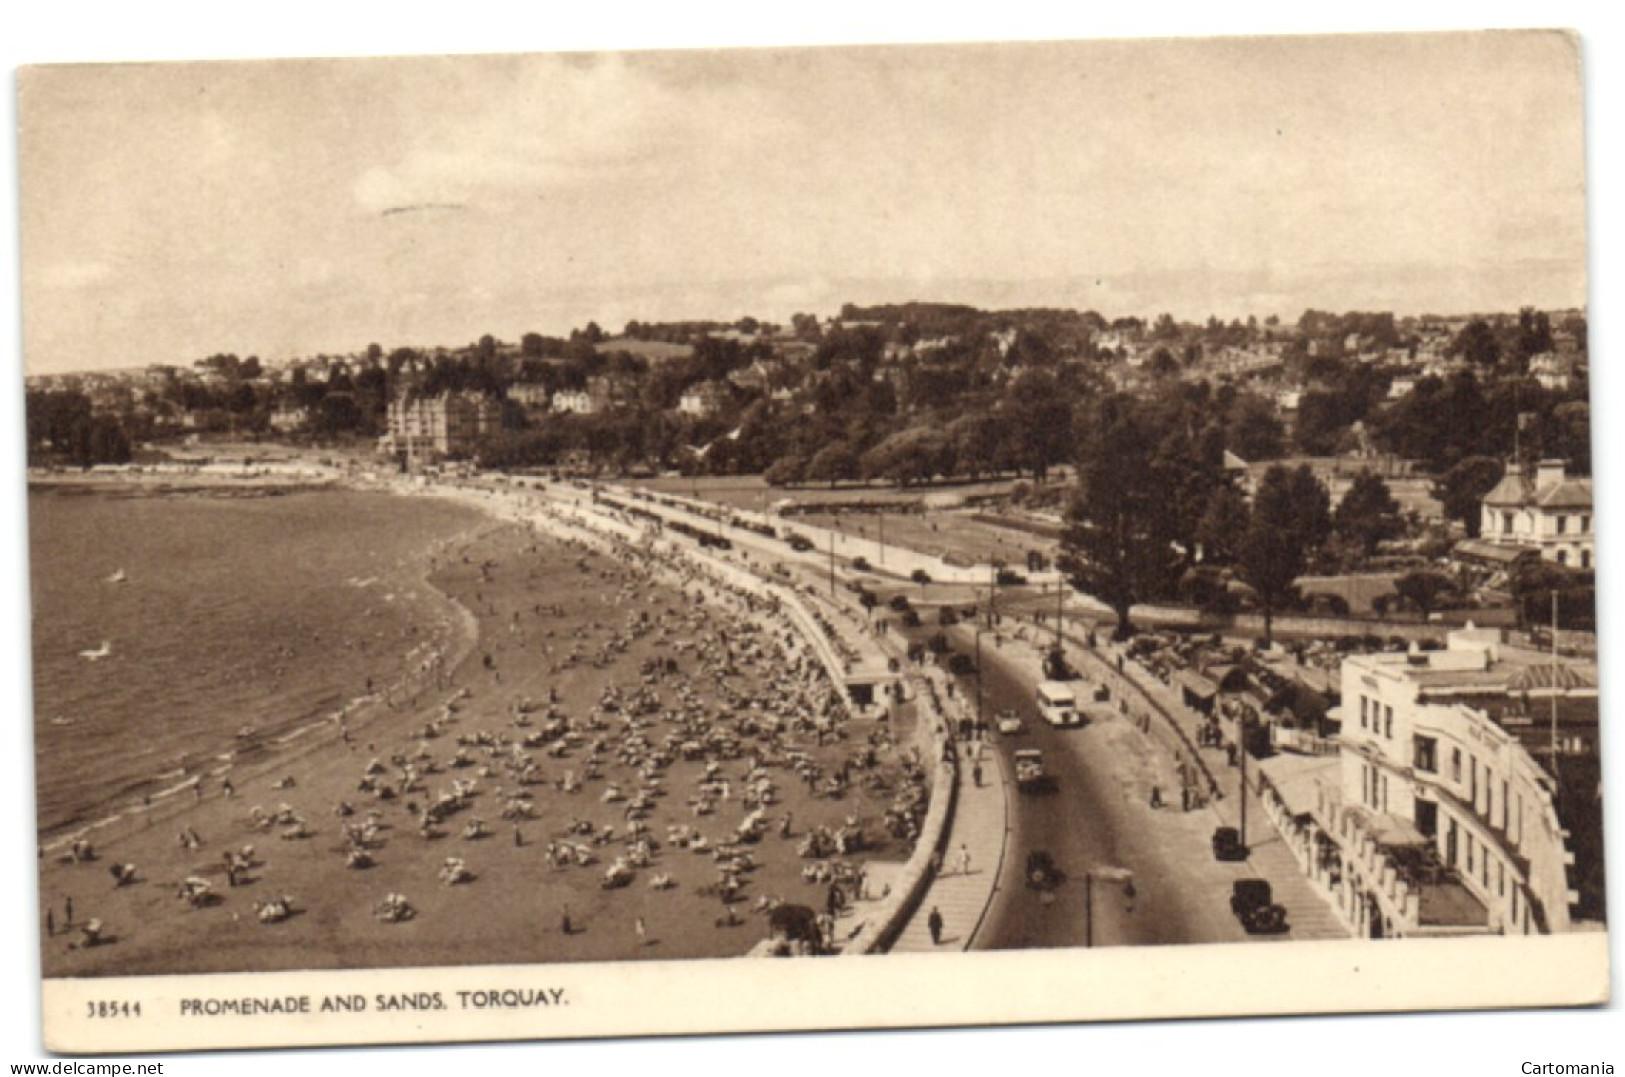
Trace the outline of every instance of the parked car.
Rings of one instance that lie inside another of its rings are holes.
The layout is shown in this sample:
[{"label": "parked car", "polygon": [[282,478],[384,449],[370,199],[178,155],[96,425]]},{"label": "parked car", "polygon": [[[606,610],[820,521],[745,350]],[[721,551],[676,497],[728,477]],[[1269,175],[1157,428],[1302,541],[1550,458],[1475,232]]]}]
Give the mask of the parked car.
[{"label": "parked car", "polygon": [[904,628],[917,628],[921,626],[921,619],[917,611],[909,609],[902,615],[901,622]]},{"label": "parked car", "polygon": [[1211,844],[1214,857],[1221,861],[1238,861],[1246,859],[1249,851],[1246,845],[1242,842],[1239,831],[1234,827],[1222,826],[1215,829],[1211,838]]},{"label": "parked car", "polygon": [[897,594],[890,599],[889,605],[891,609],[897,612],[905,612],[911,609],[911,605],[907,597],[902,594]]},{"label": "parked car", "polygon": [[1275,934],[1287,930],[1285,908],[1274,903],[1271,886],[1267,880],[1255,878],[1237,879],[1232,885],[1231,910],[1249,934]]},{"label": "parked car", "polygon": [[938,624],[944,626],[951,626],[957,624],[959,619],[957,613],[950,607],[944,606],[939,608],[938,615]]},{"label": "parked car", "polygon": [[869,570],[870,566],[869,562],[863,556],[858,556],[851,559],[851,566],[854,570],[861,571],[865,571]]},{"label": "parked car", "polygon": [[1020,716],[1011,710],[1000,711],[995,720],[996,729],[1002,735],[1017,735],[1023,733],[1025,729],[1024,724]]}]

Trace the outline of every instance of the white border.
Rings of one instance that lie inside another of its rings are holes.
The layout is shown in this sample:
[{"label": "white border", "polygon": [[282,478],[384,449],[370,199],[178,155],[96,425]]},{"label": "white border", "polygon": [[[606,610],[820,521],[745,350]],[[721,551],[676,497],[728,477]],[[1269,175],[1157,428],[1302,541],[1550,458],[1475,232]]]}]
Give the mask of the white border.
[{"label": "white border", "polygon": [[[187,3],[32,5],[8,12],[0,45],[9,69],[26,62],[786,44],[1401,30],[1543,25],[1579,29],[1587,68],[1592,244],[1590,295],[1601,543],[1601,611],[1609,788],[1624,780],[1611,686],[1623,598],[1611,565],[1625,562],[1625,521],[1615,526],[1625,481],[1625,423],[1608,423],[1625,398],[1610,346],[1619,316],[1600,301],[1623,294],[1613,267],[1620,247],[1618,193],[1625,190],[1619,155],[1625,39],[1609,7],[1578,4],[1368,2],[1334,8],[1300,3],[1075,5],[1009,2],[958,8],[939,3],[683,4],[518,5],[485,3],[340,5],[293,0],[260,6]],[[325,1074],[358,1064],[414,1074],[482,1065],[705,1073],[877,1071],[949,1063],[957,1069],[1006,1068],[1124,1072],[1192,1067],[1202,1073],[1427,1071],[1518,1073],[1522,1061],[1625,1063],[1619,1003],[1597,1012],[1189,1022],[997,1030],[626,1041],[541,1047],[521,1044],[367,1051],[273,1052],[172,1060],[165,1072],[224,1066],[271,1074],[295,1066]],[[4,212],[0,214],[0,305],[8,373],[0,403],[9,436],[0,440],[0,464],[8,500],[0,570],[9,600],[0,626],[0,684],[7,686],[12,735],[0,782],[11,822],[0,833],[12,882],[1,897],[14,946],[3,983],[6,1020],[0,1063],[46,1057],[39,1037],[38,958],[34,943],[32,800],[28,714],[26,531],[23,518],[14,133],[5,138]],[[1622,864],[1620,811],[1607,811],[1610,864]],[[6,127],[15,132],[15,95],[3,97]],[[1313,981],[1297,985],[1306,997],[1318,991]]]}]

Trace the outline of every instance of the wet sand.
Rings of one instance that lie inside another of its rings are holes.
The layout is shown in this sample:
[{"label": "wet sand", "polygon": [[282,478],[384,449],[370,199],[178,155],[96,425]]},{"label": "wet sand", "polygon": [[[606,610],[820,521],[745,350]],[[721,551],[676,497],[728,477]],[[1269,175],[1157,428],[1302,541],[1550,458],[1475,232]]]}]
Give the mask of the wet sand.
[{"label": "wet sand", "polygon": [[[423,673],[415,694],[395,693],[347,721],[316,729],[270,757],[233,766],[228,797],[217,774],[165,801],[116,839],[95,834],[97,860],[65,864],[55,849],[42,859],[40,900],[57,933],[44,938],[45,976],[105,975],[728,956],[744,953],[768,934],[764,905],[780,899],[825,909],[829,884],[804,878],[805,870],[906,858],[909,844],[883,820],[907,785],[881,718],[848,715],[816,663],[780,618],[692,575],[686,580],[630,551],[597,552],[506,521],[440,550],[428,578],[467,611],[467,652]],[[739,846],[736,901],[724,903],[719,853],[753,810],[761,821],[759,840]],[[846,856],[802,857],[798,849],[812,829],[844,827],[868,846]],[[602,886],[608,864],[644,853],[628,839],[640,790],[648,860],[623,888]],[[372,819],[367,868],[346,867],[347,830]],[[399,923],[379,919],[375,908],[391,892],[405,896],[415,915]],[[254,904],[289,894],[294,914],[279,923],[260,922]],[[228,886],[223,853],[254,847],[240,886]],[[214,899],[194,907],[177,893],[188,877],[208,881]],[[81,931],[64,926],[70,897],[75,924],[101,920],[103,944],[85,947]],[[594,863],[561,865],[549,848],[566,841],[590,851]],[[473,878],[450,886],[437,877],[449,857],[461,859]],[[116,887],[109,867],[134,863],[136,882]],[[439,802],[449,814],[424,832],[424,811]],[[831,793],[832,776],[844,769],[851,781]],[[180,840],[187,827],[202,841],[194,850]],[[477,818],[486,836],[466,836]]]}]

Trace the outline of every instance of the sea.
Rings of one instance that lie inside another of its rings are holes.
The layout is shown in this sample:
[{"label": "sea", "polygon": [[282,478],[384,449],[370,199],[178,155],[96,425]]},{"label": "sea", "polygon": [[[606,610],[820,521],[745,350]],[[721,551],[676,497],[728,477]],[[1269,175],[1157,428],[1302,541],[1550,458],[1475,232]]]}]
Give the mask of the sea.
[{"label": "sea", "polygon": [[458,631],[458,607],[424,581],[430,557],[489,521],[477,509],[448,500],[345,489],[296,489],[245,496],[243,492],[130,493],[57,487],[30,490],[29,511],[37,816],[42,841],[107,817],[213,767],[230,754],[273,751],[361,698],[383,693],[436,648],[448,647]]}]

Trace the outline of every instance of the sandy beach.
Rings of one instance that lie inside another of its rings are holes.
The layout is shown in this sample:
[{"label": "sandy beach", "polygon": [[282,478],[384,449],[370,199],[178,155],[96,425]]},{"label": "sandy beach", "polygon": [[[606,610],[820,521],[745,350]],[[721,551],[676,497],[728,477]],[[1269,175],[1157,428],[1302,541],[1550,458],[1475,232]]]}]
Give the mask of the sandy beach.
[{"label": "sandy beach", "polygon": [[[721,956],[743,954],[768,934],[766,908],[781,900],[827,911],[832,880],[847,894],[866,859],[903,860],[924,799],[879,710],[851,715],[789,622],[764,604],[664,554],[598,549],[513,517],[518,503],[505,497],[490,505],[509,515],[435,551],[425,579],[466,611],[459,644],[417,669],[411,687],[395,688],[271,751],[218,768],[108,831],[87,833],[96,859],[74,863],[63,844],[42,850],[43,971],[46,977]],[[388,895],[401,895],[411,915],[395,920],[379,914]],[[101,943],[87,946],[83,924],[99,920]],[[134,865],[133,881],[118,885],[113,868]],[[288,916],[261,918],[285,896]]]}]

